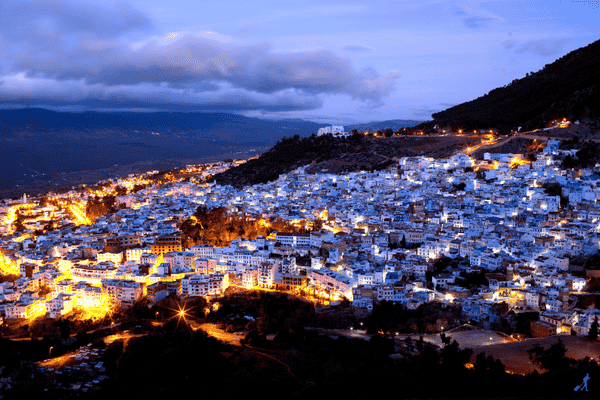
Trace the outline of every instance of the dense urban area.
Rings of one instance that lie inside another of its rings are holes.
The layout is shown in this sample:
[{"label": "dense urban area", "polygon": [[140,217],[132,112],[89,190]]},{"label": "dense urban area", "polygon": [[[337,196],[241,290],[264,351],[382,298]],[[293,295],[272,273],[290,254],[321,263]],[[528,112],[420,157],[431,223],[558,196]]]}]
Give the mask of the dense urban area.
[{"label": "dense urban area", "polygon": [[[400,157],[383,170],[331,174],[326,170],[308,174],[306,164],[270,182],[238,188],[219,185],[219,174],[248,161],[234,160],[113,179],[35,198],[6,199],[0,203],[0,309],[3,346],[31,346],[33,364],[19,364],[15,355],[10,366],[0,367],[0,389],[14,394],[21,376],[34,373],[60,397],[101,390],[117,367],[108,360],[124,351],[127,342],[161,329],[162,334],[206,334],[237,348],[242,345],[255,352],[253,360],[269,357],[295,379],[308,374],[281,355],[254,347],[303,335],[366,340],[381,353],[404,358],[441,350],[441,369],[456,365],[468,370],[524,376],[536,369],[564,371],[582,358],[572,382],[579,382],[600,354],[594,342],[598,334],[600,279],[600,166],[587,158],[596,144],[575,138],[534,140],[524,153],[494,153],[495,138],[467,148],[448,158]],[[340,126],[318,133],[353,140]],[[555,336],[562,338],[547,350],[537,340]],[[315,393],[310,378],[293,393]],[[520,351],[524,357],[512,363],[506,354]],[[327,364],[334,380],[342,367]],[[566,129],[571,122],[559,121],[552,130]],[[461,133],[438,129],[441,135]]]}]

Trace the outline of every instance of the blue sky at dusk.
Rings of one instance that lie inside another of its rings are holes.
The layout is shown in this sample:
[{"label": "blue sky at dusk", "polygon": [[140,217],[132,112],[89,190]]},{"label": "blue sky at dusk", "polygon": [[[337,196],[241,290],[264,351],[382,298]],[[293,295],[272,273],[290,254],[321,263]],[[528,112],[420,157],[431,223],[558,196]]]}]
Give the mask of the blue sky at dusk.
[{"label": "blue sky at dusk", "polygon": [[219,1],[149,0],[128,2],[94,1],[89,2],[2,0],[0,4],[0,108],[43,107],[59,110],[126,110],[221,111],[261,117],[310,119],[319,122],[361,122],[390,119],[429,119],[432,113],[475,98],[541,68],[573,50],[600,39],[600,1],[511,0],[501,1],[329,1]]}]

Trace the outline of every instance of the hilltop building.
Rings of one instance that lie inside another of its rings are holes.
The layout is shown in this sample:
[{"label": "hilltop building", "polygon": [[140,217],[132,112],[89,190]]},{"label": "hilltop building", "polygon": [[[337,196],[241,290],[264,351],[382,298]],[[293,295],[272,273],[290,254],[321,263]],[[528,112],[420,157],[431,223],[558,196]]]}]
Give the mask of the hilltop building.
[{"label": "hilltop building", "polygon": [[332,126],[321,128],[318,131],[317,136],[321,136],[325,135],[330,134],[335,137],[347,137],[350,135],[349,133],[344,131],[344,127],[342,126],[336,125],[332,125]]}]

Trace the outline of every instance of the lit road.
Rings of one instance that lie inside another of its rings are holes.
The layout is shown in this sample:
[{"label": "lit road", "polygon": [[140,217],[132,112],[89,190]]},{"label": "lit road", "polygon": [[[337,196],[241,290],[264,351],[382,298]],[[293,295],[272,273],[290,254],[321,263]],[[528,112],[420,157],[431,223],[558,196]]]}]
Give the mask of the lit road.
[{"label": "lit road", "polygon": [[223,342],[233,345],[237,346],[241,346],[241,342],[240,342],[244,335],[240,333],[230,333],[218,328],[216,324],[210,323],[197,324],[193,321],[189,321],[191,326],[194,330],[201,329],[209,335]]},{"label": "lit road", "polygon": [[344,336],[348,338],[370,340],[373,335],[366,333],[366,330],[342,329],[330,329],[314,327],[306,327],[307,330],[313,330],[318,332],[323,333],[331,337],[335,337]]},{"label": "lit road", "polygon": [[86,216],[85,212],[77,205],[73,204],[74,205],[69,205],[68,208],[69,212],[75,217],[75,221],[74,221],[76,225],[83,225],[81,224],[89,225],[92,223],[91,222]]}]

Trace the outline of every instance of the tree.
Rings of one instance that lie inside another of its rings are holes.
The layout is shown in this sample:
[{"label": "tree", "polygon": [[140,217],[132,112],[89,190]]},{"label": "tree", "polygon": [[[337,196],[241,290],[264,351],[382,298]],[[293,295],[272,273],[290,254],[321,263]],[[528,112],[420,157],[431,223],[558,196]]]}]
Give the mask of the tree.
[{"label": "tree", "polygon": [[52,319],[47,318],[43,317],[39,317],[30,323],[29,327],[29,331],[31,338],[36,339],[41,337],[47,340],[57,340],[61,338],[60,329],[56,322]]},{"label": "tree", "polygon": [[320,219],[315,219],[315,221],[313,223],[313,231],[315,232],[319,232],[323,227],[323,221]]},{"label": "tree", "polygon": [[407,245],[406,239],[404,234],[400,242],[400,247],[404,249],[408,246]]},{"label": "tree", "polygon": [[49,286],[43,283],[39,286],[38,292],[38,296],[42,297],[43,298],[48,294],[52,292],[52,287]]},{"label": "tree", "polygon": [[461,182],[461,183],[454,185],[454,188],[458,191],[463,191],[465,189],[466,185],[464,182]]},{"label": "tree", "polygon": [[127,188],[119,185],[115,187],[115,191],[118,197],[119,196],[123,196],[127,194]]},{"label": "tree", "polygon": [[388,128],[384,130],[384,134],[386,138],[389,137],[393,136],[394,133],[392,129],[390,128]]},{"label": "tree", "polygon": [[591,340],[596,341],[598,336],[598,316],[595,316],[595,318],[590,327],[588,334],[588,338]]},{"label": "tree", "polygon": [[537,344],[528,350],[530,360],[535,364],[545,370],[554,373],[560,373],[569,369],[577,362],[570,358],[566,357],[566,348],[560,337],[555,344],[551,345],[549,349],[544,350],[543,346]]},{"label": "tree", "polygon": [[505,368],[503,364],[499,359],[495,359],[492,355],[486,356],[486,352],[480,352],[476,357],[476,361],[474,365],[474,370],[481,372],[489,371],[494,372],[503,373],[505,372]]},{"label": "tree", "polygon": [[15,220],[13,224],[14,224],[14,227],[15,231],[21,231],[25,230],[25,228],[23,224],[24,220],[24,218],[20,211],[17,211]]},{"label": "tree", "polygon": [[49,204],[48,198],[45,196],[44,196],[40,198],[39,203],[40,207],[47,207]]},{"label": "tree", "polygon": [[423,349],[424,343],[423,336],[420,336],[418,342],[417,340],[416,346],[419,351],[422,351]]},{"label": "tree", "polygon": [[440,335],[441,340],[444,345],[446,346],[450,344],[451,342],[451,337],[446,335],[446,334],[442,332]]},{"label": "tree", "polygon": [[464,368],[464,365],[469,362],[473,351],[469,348],[461,350],[457,341],[455,340],[450,344],[446,345],[442,348],[441,353],[442,364],[447,368],[451,370],[456,370]]}]

